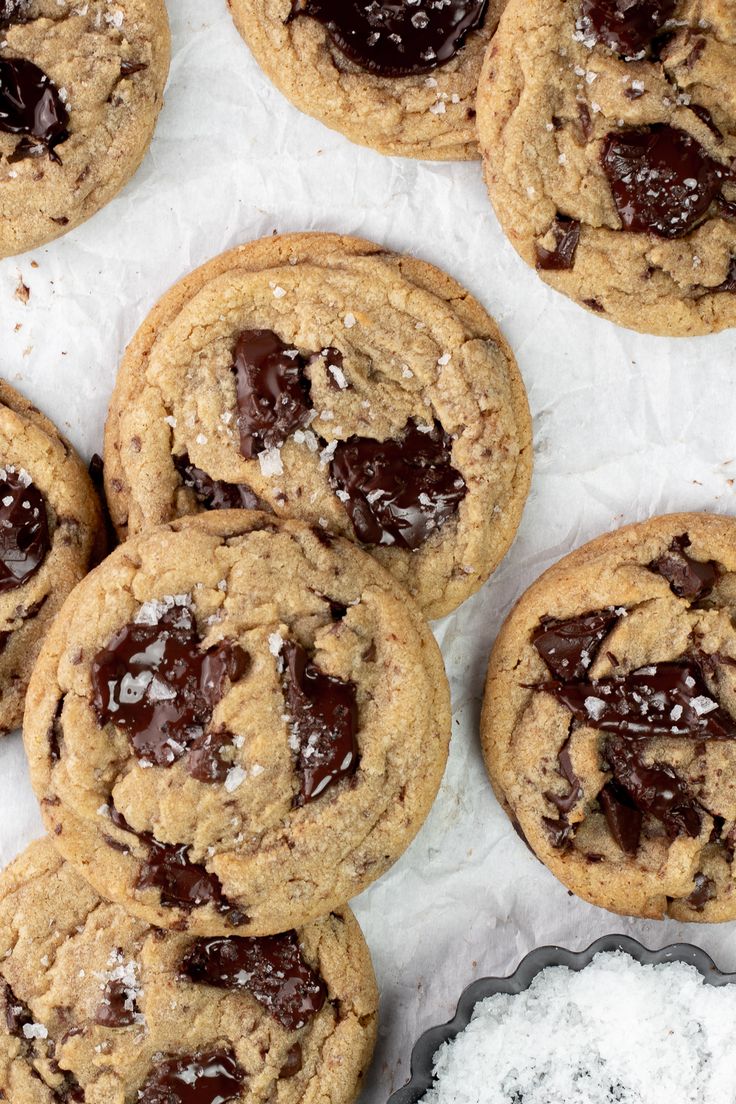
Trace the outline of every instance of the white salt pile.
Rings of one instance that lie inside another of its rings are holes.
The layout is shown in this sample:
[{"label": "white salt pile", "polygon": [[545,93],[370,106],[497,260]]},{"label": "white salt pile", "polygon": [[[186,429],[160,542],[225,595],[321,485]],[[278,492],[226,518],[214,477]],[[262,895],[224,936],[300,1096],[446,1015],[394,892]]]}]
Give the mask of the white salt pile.
[{"label": "white salt pile", "polygon": [[529,989],[516,996],[499,994],[480,1001],[467,1028],[434,1054],[434,1086],[422,1097],[422,1104],[674,1104],[736,1104],[736,1060],[733,1053],[736,1034],[736,984],[709,987],[694,968],[681,963],[643,966],[622,952],[598,954],[590,965],[577,974],[564,967],[549,967],[536,977]]}]

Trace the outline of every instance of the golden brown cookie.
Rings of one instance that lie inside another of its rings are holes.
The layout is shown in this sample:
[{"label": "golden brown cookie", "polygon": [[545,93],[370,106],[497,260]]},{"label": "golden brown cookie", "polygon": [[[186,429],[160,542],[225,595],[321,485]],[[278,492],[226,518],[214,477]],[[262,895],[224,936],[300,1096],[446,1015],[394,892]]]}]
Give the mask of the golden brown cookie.
[{"label": "golden brown cookie", "polygon": [[203,934],[265,935],[301,925],[351,898],[384,872],[408,845],[429,812],[444,770],[449,740],[449,692],[438,647],[414,604],[388,573],[352,544],[305,525],[250,511],[222,511],[147,532],[120,547],[74,591],[53,626],[31,681],[23,729],[33,784],[55,844],[101,893],[151,924]]},{"label": "golden brown cookie", "polygon": [[113,519],[122,537],[182,515],[218,507],[262,507],[282,516],[295,516],[359,541],[409,590],[429,618],[448,613],[482,585],[504,555],[516,531],[528,489],[531,465],[531,428],[525,391],[513,355],[490,317],[464,289],[434,267],[356,239],[322,234],[298,234],[260,240],[220,256],[181,281],[155,307],[128,348],[117,382],[106,427],[105,460],[106,488]]},{"label": "golden brown cookie", "polygon": [[263,939],[233,938],[199,939],[154,928],[100,897],[45,839],[31,845],[0,877],[0,1098],[14,1104],[195,1104],[260,1104],[277,1099],[282,1104],[325,1101],[348,1104],[354,1100],[374,1047],[378,996],[369,954],[354,916],[344,907],[297,931]]},{"label": "golden brown cookie", "polygon": [[478,94],[478,126],[487,184],[499,221],[515,248],[546,282],[597,315],[633,329],[660,335],[685,336],[712,333],[736,324],[736,5],[720,0],[510,0],[485,61]]},{"label": "golden brown cookie", "polygon": [[496,795],[535,853],[566,886],[588,901],[621,914],[709,922],[735,919],[734,862],[736,824],[736,518],[677,513],[630,526],[601,537],[562,559],[529,588],[505,623],[491,655],[482,720],[483,752]]},{"label": "golden brown cookie", "polygon": [[136,171],[149,144],[160,108],[169,65],[169,28],[163,0],[0,0],[0,257],[17,254],[52,240],[86,220],[114,197]]},{"label": "golden brown cookie", "polygon": [[45,634],[67,595],[87,572],[91,562],[102,554],[104,542],[99,503],[86,471],[71,445],[61,436],[51,422],[8,384],[0,379],[0,733],[6,733],[20,726],[28,681]]},{"label": "golden brown cookie", "polygon": [[301,110],[357,142],[387,154],[436,160],[473,160],[479,157],[475,125],[475,95],[484,52],[490,41],[507,0],[414,0],[366,5],[360,0],[228,0],[236,25],[263,70],[285,96]]}]

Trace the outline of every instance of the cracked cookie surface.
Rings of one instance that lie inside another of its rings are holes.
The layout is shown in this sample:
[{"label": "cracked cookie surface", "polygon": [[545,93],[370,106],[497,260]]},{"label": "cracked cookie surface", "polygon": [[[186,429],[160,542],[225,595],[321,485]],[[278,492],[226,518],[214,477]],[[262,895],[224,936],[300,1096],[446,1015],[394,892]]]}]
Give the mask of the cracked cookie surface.
[{"label": "cracked cookie surface", "polygon": [[106,428],[105,457],[106,490],[112,516],[120,535],[215,506],[257,506],[309,521],[360,542],[407,588],[429,618],[449,612],[485,582],[512,542],[527,495],[531,469],[531,428],[524,386],[512,354],[491,318],[463,288],[432,266],[355,239],[323,234],[296,234],[254,242],[219,257],[180,282],[155,307],[129,346],[116,383]]},{"label": "cracked cookie surface", "polygon": [[127,541],[77,588],[54,623],[31,682],[23,730],[34,788],[55,843],[103,895],[155,925],[206,934],[260,935],[283,931],[329,911],[369,885],[401,854],[425,820],[443,774],[449,739],[449,692],[439,651],[418,610],[386,571],[352,544],[304,525],[249,511],[222,511],[174,523]]},{"label": "cracked cookie surface", "polygon": [[532,850],[567,887],[590,902],[623,914],[710,922],[736,918],[734,847],[736,840],[736,519],[709,515],[681,514],[664,516],[603,536],[561,560],[528,589],[500,632],[490,660],[482,722],[484,756],[496,795]]},{"label": "cracked cookie surface", "polygon": [[203,940],[154,928],[100,897],[46,839],[32,844],[0,877],[0,1099],[17,1104],[159,1104],[231,1102],[260,1104],[277,1099],[284,1104],[349,1104],[355,1097],[374,1046],[378,998],[369,953],[352,912],[343,907],[296,932],[261,940],[235,938]]},{"label": "cracked cookie surface", "polygon": [[[385,154],[437,160],[475,160],[479,157],[476,132],[475,95],[484,52],[493,34],[506,0],[488,0],[481,26],[470,31],[461,49],[446,64],[401,76],[385,76],[355,63],[338,45],[323,23],[305,14],[291,19],[292,11],[338,7],[334,4],[294,3],[290,0],[228,0],[235,23],[264,72],[295,106],[358,143],[372,147]],[[432,2],[426,2],[414,17],[436,19]],[[402,5],[381,5],[394,10]],[[439,18],[445,17],[440,7]]]},{"label": "cracked cookie surface", "polygon": [[0,733],[6,733],[20,726],[28,681],[43,639],[66,596],[89,569],[90,563],[103,553],[104,540],[99,503],[84,466],[68,442],[36,408],[6,383],[0,380]]},{"label": "cracked cookie surface", "polygon": [[37,247],[79,225],[112,199],[138,168],[148,146],[161,105],[169,64],[169,30],[164,0],[90,0],[82,5],[71,0],[6,0],[0,7],[0,257],[12,255]]},{"label": "cracked cookie surface", "polygon": [[662,335],[685,336],[715,332],[736,325],[736,91],[732,75],[736,66],[736,9],[726,0],[640,0],[626,5],[614,0],[511,0],[486,57],[478,93],[478,124],[487,185],[498,219],[515,248],[546,282],[599,316],[639,331]]}]

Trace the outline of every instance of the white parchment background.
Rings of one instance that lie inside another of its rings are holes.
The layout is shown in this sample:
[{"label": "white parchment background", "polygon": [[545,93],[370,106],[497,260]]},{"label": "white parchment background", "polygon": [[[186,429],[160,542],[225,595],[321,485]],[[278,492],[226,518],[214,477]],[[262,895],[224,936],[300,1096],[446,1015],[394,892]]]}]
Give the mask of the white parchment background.
[{"label": "white parchment background", "polygon": [[[373,955],[382,995],[380,1042],[362,1104],[384,1104],[390,1092],[407,1079],[410,1048],[422,1029],[450,1018],[460,991],[478,975],[510,973],[526,951],[552,941],[578,950],[602,934],[624,930],[654,947],[685,938],[708,949],[722,969],[736,970],[736,928],[622,920],[572,898],[521,845],[491,793],[479,752],[478,721],[484,671],[491,644],[511,604],[543,569],[582,542],[621,523],[676,509],[735,511],[733,481],[736,474],[736,331],[710,338],[674,341],[637,336],[589,315],[545,287],[506,244],[486,197],[477,164],[444,166],[388,159],[356,146],[293,109],[263,77],[231,24],[224,0],[169,0],[175,46],[170,84],[155,139],[141,171],[120,197],[86,225],[42,250],[0,263],[0,373],[29,396],[65,430],[86,458],[100,448],[106,408],[123,347],[160,294],[183,274],[228,247],[275,231],[328,230],[361,235],[441,265],[470,289],[499,321],[515,352],[528,388],[535,427],[536,474],[518,539],[500,569],[482,592],[438,626],[455,702],[452,749],[444,784],[429,820],[410,850],[383,879],[354,903]],[[0,745],[0,861],[4,864],[42,831],[18,735]],[[31,290],[27,305],[14,296],[20,277]]]}]

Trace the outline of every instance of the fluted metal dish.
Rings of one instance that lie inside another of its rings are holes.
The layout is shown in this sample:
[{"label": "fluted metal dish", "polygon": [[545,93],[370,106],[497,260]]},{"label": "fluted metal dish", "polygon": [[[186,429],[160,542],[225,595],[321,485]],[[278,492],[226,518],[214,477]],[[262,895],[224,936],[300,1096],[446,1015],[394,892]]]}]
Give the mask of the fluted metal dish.
[{"label": "fluted metal dish", "polygon": [[434,1055],[443,1043],[452,1039],[467,1027],[477,1003],[494,994],[503,993],[516,995],[528,988],[536,975],[549,966],[565,966],[574,971],[581,970],[590,964],[595,955],[602,952],[623,951],[642,964],[660,964],[674,962],[683,962],[696,968],[708,984],[719,986],[736,982],[736,974],[726,974],[718,970],[708,954],[694,945],[682,943],[651,951],[632,938],[620,934],[601,937],[582,952],[572,952],[557,946],[540,947],[527,954],[513,974],[504,978],[484,978],[476,980],[461,995],[454,1018],[446,1024],[431,1028],[420,1037],[413,1049],[411,1059],[411,1077],[408,1083],[391,1095],[387,1104],[416,1104],[432,1085],[432,1068]]}]

